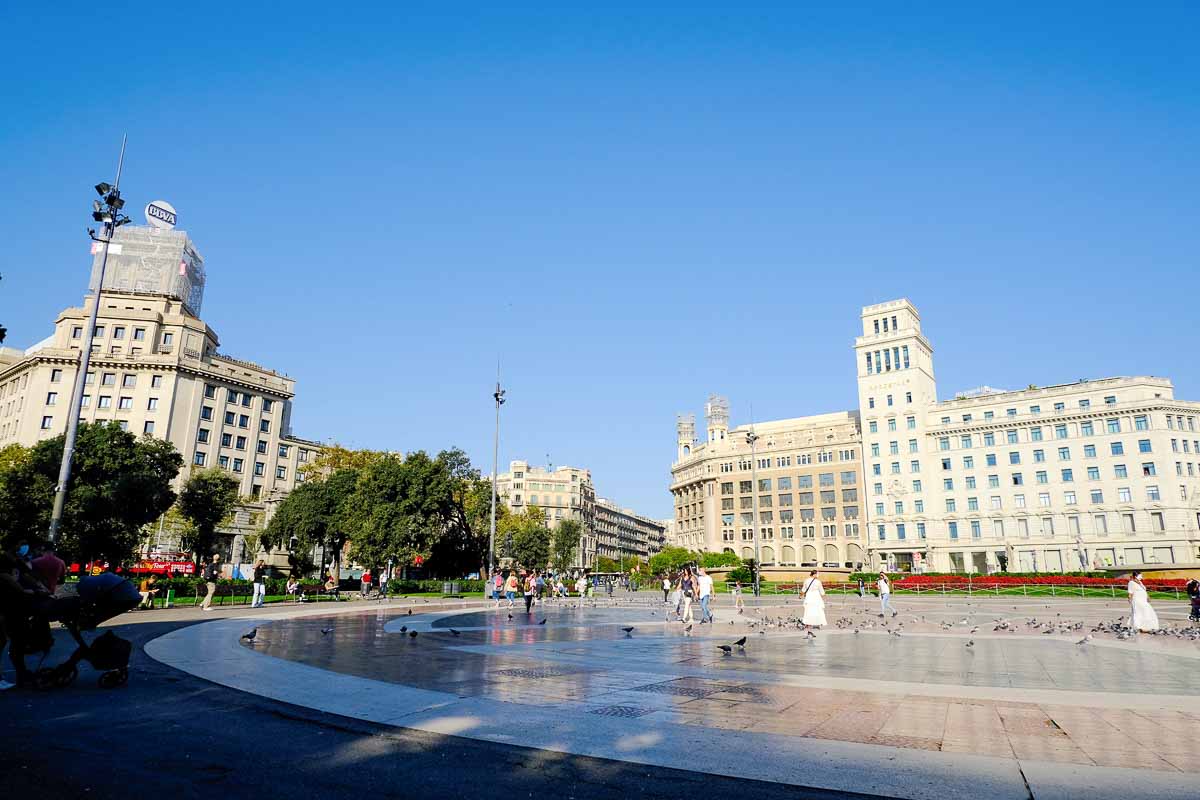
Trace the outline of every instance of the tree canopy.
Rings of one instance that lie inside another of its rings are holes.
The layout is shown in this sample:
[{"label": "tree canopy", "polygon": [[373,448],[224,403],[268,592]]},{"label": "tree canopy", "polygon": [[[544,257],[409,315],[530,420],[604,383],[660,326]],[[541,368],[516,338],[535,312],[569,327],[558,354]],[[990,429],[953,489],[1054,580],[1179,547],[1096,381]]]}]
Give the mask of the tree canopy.
[{"label": "tree canopy", "polygon": [[342,509],[346,501],[356,489],[359,475],[358,470],[345,468],[336,470],[321,480],[309,480],[296,487],[279,505],[263,533],[261,539],[262,545],[270,549],[286,547],[294,567],[304,571],[311,569],[311,553],[320,546],[323,560],[331,556],[335,565],[340,565],[342,551],[347,539],[346,529],[342,522]]},{"label": "tree canopy", "polygon": [[530,505],[523,512],[510,514],[505,517],[503,531],[498,530],[497,536],[501,538],[508,555],[515,559],[522,567],[533,569],[545,569],[550,559],[551,541],[551,533],[547,526],[545,512],[537,506]]},{"label": "tree canopy", "polygon": [[[115,423],[79,424],[71,480],[68,486],[58,549],[65,558],[82,560],[101,559],[120,564],[133,556],[141,540],[141,527],[160,517],[177,499],[171,485],[184,461],[169,441],[150,437],[138,438]],[[65,437],[61,435],[43,441],[31,448],[6,448],[0,452],[0,525],[5,547],[22,538],[40,538],[48,529]]]},{"label": "tree canopy", "polygon": [[188,477],[179,493],[178,506],[180,514],[192,523],[192,527],[182,533],[182,544],[197,563],[214,551],[216,543],[216,529],[231,513],[239,500],[237,479],[220,468],[195,469]]},{"label": "tree canopy", "polygon": [[552,565],[556,571],[564,572],[571,568],[574,563],[583,531],[582,524],[576,519],[567,519],[559,522],[557,526],[551,532]]}]

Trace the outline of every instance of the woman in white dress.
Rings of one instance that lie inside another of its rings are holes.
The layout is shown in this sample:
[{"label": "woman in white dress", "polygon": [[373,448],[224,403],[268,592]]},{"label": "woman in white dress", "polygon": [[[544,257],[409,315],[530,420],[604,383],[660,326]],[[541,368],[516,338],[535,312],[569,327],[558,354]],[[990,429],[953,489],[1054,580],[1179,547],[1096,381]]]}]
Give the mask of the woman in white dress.
[{"label": "woman in white dress", "polygon": [[825,591],[816,571],[812,571],[802,590],[804,606],[804,612],[802,621],[806,630],[806,638],[816,638],[813,627],[824,627],[827,623],[825,613],[825,604],[824,599]]},{"label": "woman in white dress", "polygon": [[1159,630],[1159,623],[1156,613],[1149,603],[1147,591],[1142,581],[1142,576],[1140,572],[1134,572],[1128,585],[1128,593],[1131,607],[1130,626],[1133,630],[1140,632],[1147,632]]}]

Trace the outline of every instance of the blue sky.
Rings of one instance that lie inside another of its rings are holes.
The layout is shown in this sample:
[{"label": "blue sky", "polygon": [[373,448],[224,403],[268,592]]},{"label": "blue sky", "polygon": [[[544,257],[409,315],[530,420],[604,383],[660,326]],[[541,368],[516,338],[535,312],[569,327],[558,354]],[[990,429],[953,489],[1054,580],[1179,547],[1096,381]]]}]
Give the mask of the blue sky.
[{"label": "blue sky", "polygon": [[87,280],[90,185],[111,178],[122,132],[130,134],[124,194],[133,208],[160,197],[173,203],[208,264],[205,315],[227,351],[296,377],[295,433],[357,446],[411,450],[463,446],[482,469],[490,470],[493,373],[500,357],[509,391],[500,458],[589,466],[599,493],[651,515],[668,516],[675,413],[701,410],[709,391],[730,396],[734,423],[783,417],[851,408],[856,401],[852,347],[861,306],[905,295],[918,305],[934,347],[941,395],[983,384],[1012,388],[1118,374],[1170,375],[1181,397],[1200,398],[1195,346],[1200,118],[1200,12],[1194,4],[995,4],[761,5],[535,4],[292,4],[270,9],[129,5],[110,28],[97,5],[10,8],[4,30],[0,176],[6,191],[0,313],[14,347],[44,338],[60,308],[79,303]]}]

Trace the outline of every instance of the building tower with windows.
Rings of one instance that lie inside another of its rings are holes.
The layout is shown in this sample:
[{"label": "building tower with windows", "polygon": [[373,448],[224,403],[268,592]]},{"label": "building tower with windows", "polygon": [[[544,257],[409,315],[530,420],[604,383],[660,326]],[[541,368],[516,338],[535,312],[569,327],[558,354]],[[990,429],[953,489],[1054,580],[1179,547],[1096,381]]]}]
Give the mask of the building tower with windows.
[{"label": "building tower with windows", "polygon": [[1052,572],[1109,567],[1150,567],[1200,561],[1200,403],[1175,399],[1171,381],[1157,376],[1116,377],[1010,391],[981,387],[938,401],[930,345],[921,332],[921,320],[912,304],[902,299],[863,308],[863,331],[855,345],[862,428],[869,550],[875,565],[895,569],[986,573],[999,570]]},{"label": "building tower with windows", "polygon": [[690,454],[691,450],[695,443],[695,414],[681,414],[677,416],[677,455],[680,460]]},{"label": "building tower with windows", "polygon": [[728,433],[729,423],[729,402],[726,397],[715,394],[710,394],[705,410],[707,433],[707,442],[712,443],[724,441]]}]

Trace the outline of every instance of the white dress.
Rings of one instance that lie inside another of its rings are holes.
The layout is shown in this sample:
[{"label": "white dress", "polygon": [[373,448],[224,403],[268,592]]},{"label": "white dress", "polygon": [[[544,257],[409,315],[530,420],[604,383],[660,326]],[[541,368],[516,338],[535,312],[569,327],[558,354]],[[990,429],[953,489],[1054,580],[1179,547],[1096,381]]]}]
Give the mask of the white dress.
[{"label": "white dress", "polygon": [[817,627],[825,626],[827,623],[825,614],[824,591],[821,581],[812,577],[804,587],[804,612],[802,621],[805,625]]},{"label": "white dress", "polygon": [[1131,618],[1130,627],[1138,631],[1153,631],[1159,629],[1159,622],[1156,613],[1149,603],[1147,591],[1141,583],[1131,580],[1127,587],[1130,595],[1131,609]]}]

